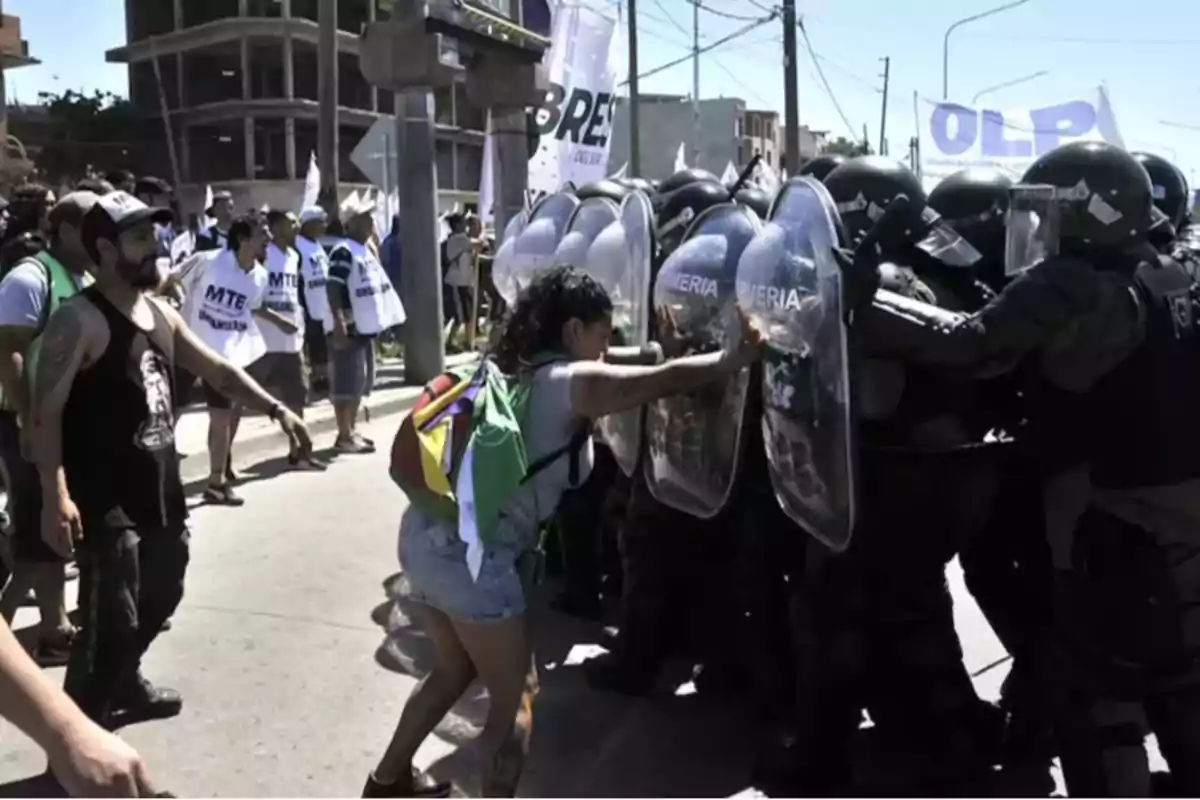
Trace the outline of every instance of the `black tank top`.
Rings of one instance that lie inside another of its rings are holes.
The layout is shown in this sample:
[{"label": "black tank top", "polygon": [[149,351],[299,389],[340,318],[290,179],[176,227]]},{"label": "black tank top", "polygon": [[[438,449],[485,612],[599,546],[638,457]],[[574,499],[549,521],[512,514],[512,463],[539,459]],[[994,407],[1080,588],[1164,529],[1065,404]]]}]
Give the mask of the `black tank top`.
[{"label": "black tank top", "polygon": [[188,517],[175,448],[173,401],[173,334],[168,322],[154,303],[150,303],[154,325],[151,331],[143,331],[111,304],[94,286],[81,292],[106,318],[110,335],[108,347],[95,363],[79,371],[63,412],[63,462],[69,490],[86,524],[100,524],[114,527],[167,528],[182,526]]}]

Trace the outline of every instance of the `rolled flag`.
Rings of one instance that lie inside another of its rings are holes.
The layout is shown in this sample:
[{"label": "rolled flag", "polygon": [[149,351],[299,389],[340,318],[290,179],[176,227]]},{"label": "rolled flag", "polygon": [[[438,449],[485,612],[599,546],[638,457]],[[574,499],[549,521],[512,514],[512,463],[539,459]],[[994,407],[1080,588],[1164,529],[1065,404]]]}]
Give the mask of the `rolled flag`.
[{"label": "rolled flag", "polygon": [[212,229],[216,224],[216,220],[208,215],[208,211],[212,208],[215,202],[213,189],[210,185],[206,185],[204,203],[201,212],[200,219],[201,223],[200,227],[203,232]]},{"label": "rolled flag", "polygon": [[304,192],[299,211],[317,205],[319,196],[321,175],[316,158],[315,153],[310,153],[310,160],[305,180]]},{"label": "rolled flag", "polygon": [[494,224],[495,191],[494,170],[494,138],[492,132],[492,120],[489,112],[486,122],[486,131],[483,150],[480,182],[478,192],[478,207],[481,221],[485,226]]},{"label": "rolled flag", "polygon": [[732,161],[728,162],[721,176],[721,182],[726,186],[733,186],[738,180],[740,176],[736,167]]},{"label": "rolled flag", "polygon": [[674,161],[673,171],[678,172],[686,170],[687,168],[685,152],[685,143],[681,142],[676,153]]}]

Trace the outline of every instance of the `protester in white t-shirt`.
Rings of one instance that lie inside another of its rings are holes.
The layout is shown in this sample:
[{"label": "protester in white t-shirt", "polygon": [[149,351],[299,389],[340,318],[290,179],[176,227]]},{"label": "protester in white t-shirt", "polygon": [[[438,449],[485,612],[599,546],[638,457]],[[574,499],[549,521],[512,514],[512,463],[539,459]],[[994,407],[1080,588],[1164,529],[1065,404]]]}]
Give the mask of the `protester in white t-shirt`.
[{"label": "protester in white t-shirt", "polygon": [[[257,214],[248,214],[232,220],[228,233],[229,248],[222,250],[197,253],[181,265],[175,277],[185,292],[184,318],[190,328],[206,345],[238,367],[247,368],[268,351],[258,323],[259,319],[284,332],[296,332],[298,327],[292,319],[261,306],[269,281],[267,271],[262,265],[268,238],[266,226]],[[207,382],[204,387],[210,420],[208,440],[211,472],[204,498],[211,503],[239,506],[244,502],[229,486],[238,476],[232,469],[230,453],[240,417],[240,408]]]},{"label": "protester in white t-shirt", "polygon": [[[303,356],[305,322],[301,299],[300,254],[294,247],[299,227],[297,216],[293,212],[271,211],[265,216],[272,239],[267,246],[265,265],[268,281],[262,304],[263,308],[278,313],[292,322],[296,330],[284,330],[268,323],[260,327],[267,351],[248,368],[248,372],[259,384],[273,393],[299,418],[303,418],[308,394],[307,371]],[[325,464],[293,448],[288,457],[289,463],[293,468],[324,469]]]}]

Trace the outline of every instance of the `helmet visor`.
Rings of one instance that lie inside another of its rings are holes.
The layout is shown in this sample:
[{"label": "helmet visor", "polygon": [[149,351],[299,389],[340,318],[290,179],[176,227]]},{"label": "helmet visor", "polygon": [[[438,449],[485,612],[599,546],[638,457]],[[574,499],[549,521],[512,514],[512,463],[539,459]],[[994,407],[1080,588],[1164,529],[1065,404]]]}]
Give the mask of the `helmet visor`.
[{"label": "helmet visor", "polygon": [[1058,252],[1061,214],[1061,209],[1055,199],[1055,187],[1048,185],[1015,185],[1010,190],[1010,204],[1006,220],[1005,275],[1011,278]]},{"label": "helmet visor", "polygon": [[922,213],[922,222],[926,230],[925,236],[916,246],[944,264],[953,267],[971,267],[982,259],[982,254],[956,231],[932,208],[926,207]]}]

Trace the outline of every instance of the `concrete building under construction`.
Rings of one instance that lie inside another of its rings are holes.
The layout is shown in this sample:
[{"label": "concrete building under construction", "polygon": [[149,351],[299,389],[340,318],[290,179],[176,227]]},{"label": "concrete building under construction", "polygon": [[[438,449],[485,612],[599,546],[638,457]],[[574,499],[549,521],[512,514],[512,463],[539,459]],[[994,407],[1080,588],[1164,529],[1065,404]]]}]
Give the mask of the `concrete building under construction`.
[{"label": "concrete building under construction", "polygon": [[[206,183],[233,190],[240,204],[291,203],[300,192],[310,155],[318,149],[318,0],[125,0],[126,44],[107,52],[108,61],[129,65],[129,100],[159,126],[165,109],[173,134],[179,169],[187,193],[201,191]],[[338,0],[338,45],[340,173],[345,190],[365,179],[348,156],[375,120],[393,113],[394,95],[369,86],[358,69],[359,33],[368,22],[387,17],[393,0]],[[474,201],[481,172],[485,118],[483,111],[469,103],[462,86],[436,93],[437,125],[436,160],[442,205]],[[170,177],[173,168],[158,155],[157,162],[138,169]]]}]

